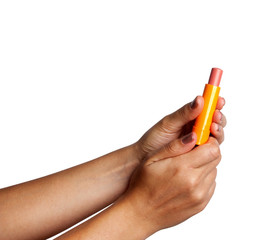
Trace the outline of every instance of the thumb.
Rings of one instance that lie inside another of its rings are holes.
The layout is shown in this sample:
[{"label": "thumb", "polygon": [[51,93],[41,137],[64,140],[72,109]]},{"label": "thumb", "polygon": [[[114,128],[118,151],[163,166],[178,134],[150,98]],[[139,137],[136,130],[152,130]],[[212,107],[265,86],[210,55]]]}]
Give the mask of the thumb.
[{"label": "thumb", "polygon": [[175,157],[183,154],[193,149],[195,145],[197,140],[197,136],[196,133],[192,132],[188,134],[182,137],[183,138],[176,139],[167,144],[163,147],[154,155],[147,161],[147,165],[154,163],[154,162],[168,158]]},{"label": "thumb", "polygon": [[204,102],[203,97],[199,96],[197,96],[192,102],[188,103],[176,111],[171,114],[170,114],[165,117],[163,122],[166,129],[171,129],[175,131],[179,131],[183,126],[196,118],[201,112],[203,108]]}]

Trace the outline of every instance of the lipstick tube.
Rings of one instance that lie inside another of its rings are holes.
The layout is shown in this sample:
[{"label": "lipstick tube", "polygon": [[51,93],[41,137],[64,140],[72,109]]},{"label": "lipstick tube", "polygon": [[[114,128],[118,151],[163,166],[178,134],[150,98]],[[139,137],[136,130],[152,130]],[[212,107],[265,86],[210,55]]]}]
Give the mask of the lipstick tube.
[{"label": "lipstick tube", "polygon": [[197,136],[197,140],[196,145],[201,145],[207,142],[208,139],[210,134],[210,129],[214,112],[216,108],[217,103],[220,90],[219,86],[223,71],[221,69],[217,68],[212,68],[208,84],[206,84],[204,90],[203,95],[204,101],[204,105],[203,109],[201,113],[197,118],[194,125],[193,130],[193,132],[195,132]]}]

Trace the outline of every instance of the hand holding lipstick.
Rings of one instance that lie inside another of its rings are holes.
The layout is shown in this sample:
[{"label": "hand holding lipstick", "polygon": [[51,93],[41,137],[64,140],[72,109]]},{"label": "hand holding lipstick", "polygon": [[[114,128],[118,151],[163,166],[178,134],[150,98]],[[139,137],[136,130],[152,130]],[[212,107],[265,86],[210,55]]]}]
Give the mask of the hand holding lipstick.
[{"label": "hand holding lipstick", "polygon": [[[138,152],[141,159],[145,158],[157,150],[175,139],[188,134],[191,132],[196,118],[202,112],[204,104],[204,100],[202,96],[197,96],[192,102],[188,103],[176,111],[166,116],[145,133],[141,139],[137,143]],[[217,139],[220,145],[224,140],[224,132],[223,128],[225,127],[227,122],[225,115],[221,111],[225,104],[225,100],[223,97],[219,97],[216,105],[216,109],[214,113],[210,130],[212,135]]]},{"label": "hand holding lipstick", "polygon": [[210,129],[211,134],[217,139],[220,144],[224,141],[224,129],[222,129],[226,126],[227,122],[226,117],[221,111],[225,104],[225,102],[224,98],[220,97],[219,98],[217,104],[216,109],[213,116],[212,123]]},{"label": "hand holding lipstick", "polygon": [[[62,231],[113,203],[117,199],[116,203],[88,221],[73,229],[61,237],[61,239],[90,239],[94,237],[100,239],[143,239],[160,229],[175,225],[201,211],[209,201],[213,194],[215,186],[216,168],[220,161],[221,157],[219,145],[224,141],[224,128],[226,124],[226,118],[221,112],[225,102],[224,98],[219,97],[211,120],[210,133],[214,137],[210,137],[206,143],[194,149],[198,135],[192,131],[195,119],[200,115],[204,108],[205,102],[203,97],[197,96],[194,100],[173,113],[166,116],[145,133],[136,143],[96,159],[56,173],[28,182],[5,188],[0,190],[0,202],[9,204],[0,204],[1,219],[0,224],[5,231],[0,231],[0,239],[45,239]],[[125,193],[131,178],[129,190]]]},{"label": "hand holding lipstick", "polygon": [[220,112],[225,103],[224,98],[219,97],[213,117],[210,131],[213,137],[209,138],[208,142],[194,149],[197,139],[197,135],[192,130],[195,118],[201,113],[204,105],[204,98],[198,95],[194,100],[173,113],[166,116],[145,133],[141,139],[134,145],[137,153],[137,157],[141,163],[134,173],[130,182],[128,191],[120,197],[116,203],[95,217],[62,236],[61,239],[75,239],[82,235],[86,239],[92,237],[103,239],[103,232],[104,230],[107,237],[106,239],[144,239],[161,229],[173,226],[191,217],[204,209],[210,200],[214,192],[216,185],[215,180],[217,173],[217,166],[221,159],[221,155],[219,145],[224,141],[224,133],[223,129],[226,124],[226,117]]},{"label": "hand holding lipstick", "polygon": [[142,238],[137,239],[144,239],[158,230],[174,226],[184,221],[203,210],[207,205],[213,195],[216,185],[217,167],[221,159],[219,144],[215,138],[210,137],[207,143],[202,145],[194,149],[197,139],[197,135],[193,132],[189,138],[187,137],[174,140],[160,150],[153,156],[148,159],[141,167],[137,169],[131,180],[129,188],[125,196],[119,202],[123,201],[126,206],[129,206],[129,211],[134,213],[136,217],[131,219],[136,227],[140,229],[138,234],[136,230],[132,230],[140,236],[140,230],[145,229],[141,233]]},{"label": "hand holding lipstick", "polygon": [[[218,141],[211,136],[206,143],[194,149],[198,136],[193,132],[184,137],[176,139],[164,146],[140,165],[133,174],[127,192],[110,207],[95,217],[59,238],[60,239],[88,239],[92,236],[97,239],[112,239],[116,240],[129,239],[143,240],[157,231],[176,225],[184,221],[203,210],[209,202],[214,193],[216,185],[215,179],[217,174],[216,166],[220,163],[221,155]],[[107,237],[102,238],[104,230]]]}]

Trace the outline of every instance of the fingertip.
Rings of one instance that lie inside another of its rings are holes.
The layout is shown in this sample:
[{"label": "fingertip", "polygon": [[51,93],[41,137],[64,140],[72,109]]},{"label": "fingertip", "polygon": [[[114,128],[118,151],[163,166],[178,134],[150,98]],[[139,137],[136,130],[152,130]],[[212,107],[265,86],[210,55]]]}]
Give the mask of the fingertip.
[{"label": "fingertip", "polygon": [[221,122],[222,117],[222,113],[220,112],[221,111],[216,109],[213,116],[213,122],[216,123],[220,124]]},{"label": "fingertip", "polygon": [[224,140],[224,134],[223,127],[221,125],[214,123],[212,123],[210,132],[211,130],[212,137],[211,141],[215,141],[219,144],[221,144]]},{"label": "fingertip", "polygon": [[203,106],[204,102],[204,98],[202,96],[198,95],[196,98],[199,104],[199,106]]},{"label": "fingertip", "polygon": [[217,143],[215,144],[219,145],[219,143],[217,139],[215,138],[217,137],[211,136],[210,136],[207,143]]},{"label": "fingertip", "polygon": [[195,132],[192,132],[184,136],[181,140],[182,145],[180,149],[181,149],[182,153],[185,153],[193,149],[195,145],[197,140],[197,136]]},{"label": "fingertip", "polygon": [[223,97],[221,97],[223,104],[224,107],[226,103],[226,101],[224,97]]},{"label": "fingertip", "polygon": [[195,143],[197,139],[197,136],[195,132],[192,132],[184,136],[181,140],[184,145],[191,144],[193,142]]},{"label": "fingertip", "polygon": [[220,125],[214,122],[211,124],[211,132],[213,135],[217,135],[217,133],[218,133],[220,129]]},{"label": "fingertip", "polygon": [[196,98],[195,96],[194,100],[190,103],[190,107],[193,111],[198,105],[197,96]]},{"label": "fingertip", "polygon": [[194,100],[190,103],[190,106],[192,110],[195,110],[201,106],[203,106],[204,101],[202,96],[198,96],[200,95],[196,96]]},{"label": "fingertip", "polygon": [[195,144],[197,141],[197,134],[194,132],[192,132],[192,140]]},{"label": "fingertip", "polygon": [[197,96],[193,101],[188,103],[181,108],[177,111],[170,115],[174,120],[175,118],[175,122],[177,122],[177,118],[179,118],[180,119],[182,124],[180,126],[182,127],[189,122],[195,119],[202,111],[204,105],[204,101],[202,96]]},{"label": "fingertip", "polygon": [[219,97],[218,99],[216,108],[219,110],[221,110],[224,106],[226,102],[224,98],[223,97]]}]

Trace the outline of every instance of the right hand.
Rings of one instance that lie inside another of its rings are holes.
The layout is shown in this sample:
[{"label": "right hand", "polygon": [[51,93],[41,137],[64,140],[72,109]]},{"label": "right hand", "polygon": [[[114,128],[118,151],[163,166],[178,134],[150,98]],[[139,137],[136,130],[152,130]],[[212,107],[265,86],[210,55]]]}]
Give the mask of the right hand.
[{"label": "right hand", "polygon": [[219,144],[215,137],[210,137],[207,143],[193,149],[197,138],[195,133],[192,133],[187,136],[187,142],[183,143],[182,139],[176,139],[164,147],[139,167],[133,175],[127,193],[124,195],[122,200],[132,207],[132,210],[139,220],[138,224],[144,227],[149,236],[160,229],[171,227],[184,221],[203,210],[210,200],[214,192],[216,185],[215,181],[217,173],[217,166],[221,159]]},{"label": "right hand", "polygon": [[[202,96],[197,96],[193,101],[185,105],[173,113],[166,116],[162,119],[145,133],[138,142],[136,142],[135,146],[137,150],[138,160],[144,160],[150,157],[153,153],[157,151],[164,146],[174,140],[191,132],[196,118],[201,112],[204,104],[204,100]],[[220,145],[224,139],[224,131],[223,129],[226,125],[226,117],[221,111],[225,104],[225,98],[219,97],[216,108],[213,118],[211,128],[211,133],[218,141]]]}]

